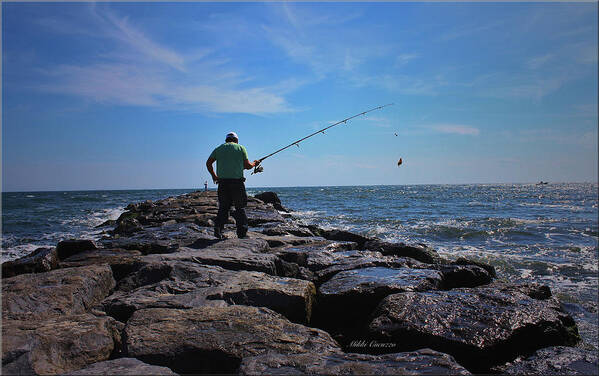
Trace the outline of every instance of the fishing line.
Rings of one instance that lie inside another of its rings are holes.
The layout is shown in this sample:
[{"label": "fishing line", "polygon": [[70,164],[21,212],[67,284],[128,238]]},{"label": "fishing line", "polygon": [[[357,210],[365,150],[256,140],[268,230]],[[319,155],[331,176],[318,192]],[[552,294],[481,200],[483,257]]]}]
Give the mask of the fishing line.
[{"label": "fishing line", "polygon": [[258,164],[254,168],[253,174],[263,172],[263,167],[261,166],[261,162],[266,159],[294,145],[298,147],[301,142],[307,139],[320,133],[325,134],[325,131],[335,126],[343,123],[346,124],[350,120],[359,116],[362,116],[370,112],[381,109],[385,107],[393,105],[393,103],[389,103],[391,104],[382,105],[354,115],[344,119],[338,122],[328,126],[315,132],[296,141],[274,152],[269,154],[262,158],[258,160]]}]

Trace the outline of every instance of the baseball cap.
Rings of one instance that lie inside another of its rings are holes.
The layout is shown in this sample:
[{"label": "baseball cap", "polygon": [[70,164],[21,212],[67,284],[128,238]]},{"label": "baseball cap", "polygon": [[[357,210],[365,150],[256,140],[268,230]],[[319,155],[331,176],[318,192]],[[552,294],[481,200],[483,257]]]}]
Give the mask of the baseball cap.
[{"label": "baseball cap", "polygon": [[234,132],[230,132],[226,135],[226,139],[233,138],[238,139],[238,137],[236,133]]}]

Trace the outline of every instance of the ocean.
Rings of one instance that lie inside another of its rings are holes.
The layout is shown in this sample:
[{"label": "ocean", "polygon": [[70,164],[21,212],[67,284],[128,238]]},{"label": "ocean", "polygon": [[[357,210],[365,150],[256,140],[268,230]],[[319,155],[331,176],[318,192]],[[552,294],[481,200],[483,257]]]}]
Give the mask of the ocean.
[{"label": "ocean", "polygon": [[[423,185],[259,188],[247,188],[250,195],[266,191],[276,191],[284,206],[293,210],[293,216],[304,223],[327,228],[337,228],[383,239],[391,242],[424,243],[434,248],[444,257],[452,259],[462,256],[486,262],[495,266],[499,279],[514,282],[538,282],[549,286],[577,322],[583,339],[582,347],[597,349],[598,335],[597,307],[598,293],[598,185],[594,183],[566,183],[545,185],[527,184]],[[42,246],[55,246],[60,240],[70,238],[100,238],[105,229],[95,227],[107,220],[117,218],[129,203],[166,198],[194,191],[190,189],[142,190],[2,193],[2,261],[18,258]]]}]

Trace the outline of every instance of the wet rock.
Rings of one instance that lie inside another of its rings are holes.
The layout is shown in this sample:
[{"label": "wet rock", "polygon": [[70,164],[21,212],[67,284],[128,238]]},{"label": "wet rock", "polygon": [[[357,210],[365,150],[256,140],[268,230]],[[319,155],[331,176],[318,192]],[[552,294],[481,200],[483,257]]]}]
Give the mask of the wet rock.
[{"label": "wet rock", "polygon": [[75,254],[86,250],[90,250],[97,249],[95,242],[91,240],[73,239],[68,240],[60,241],[57,245],[56,249],[59,260],[63,260]]},{"label": "wet rock", "polygon": [[99,225],[94,228],[112,227],[115,226],[117,221],[115,220],[106,220],[106,221]]},{"label": "wet rock", "polygon": [[486,288],[505,293],[519,292],[528,296],[534,299],[543,300],[551,299],[552,295],[550,288],[548,286],[537,283],[508,283],[495,281],[487,286],[481,286],[481,288]]},{"label": "wet rock", "polygon": [[175,253],[160,255],[151,255],[144,258],[147,262],[153,262],[162,260],[167,261],[191,261],[199,264],[220,266],[226,269],[235,270],[261,271],[273,275],[277,275],[277,266],[278,258],[275,254],[263,253],[269,250],[268,242],[260,239],[237,239],[235,238],[217,242],[203,249],[199,250],[188,248],[181,248]]},{"label": "wet rock", "polygon": [[176,252],[180,247],[202,248],[216,241],[210,229],[200,227],[192,223],[176,223],[158,227],[147,227],[142,230],[130,236],[124,237],[115,237],[101,240],[104,248],[118,248],[138,250],[145,254],[166,253]]},{"label": "wet rock", "polygon": [[99,317],[89,314],[56,317],[43,320],[14,320],[3,318],[2,333],[2,374],[60,374],[79,369],[93,363],[106,360],[116,351],[120,348],[120,331],[122,327],[113,319],[109,317]]},{"label": "wet rock", "polygon": [[[104,300],[103,305],[107,313],[125,323],[136,310],[148,308],[177,308],[186,309],[208,305],[219,306],[226,304],[238,304],[267,307],[284,315],[291,320],[297,322],[309,322],[316,289],[311,282],[296,279],[276,277],[259,272],[231,271],[215,266],[200,265],[195,263],[178,261],[150,264],[123,280],[127,285]],[[137,287],[131,289],[137,283]]]},{"label": "wet rock", "polygon": [[166,367],[155,366],[144,363],[134,358],[120,358],[113,360],[109,360],[92,364],[82,369],[72,372],[67,373],[68,376],[107,375],[129,375],[133,376],[140,375],[178,375]]},{"label": "wet rock", "polygon": [[494,278],[496,277],[496,273],[495,268],[491,265],[490,264],[479,261],[471,260],[463,257],[459,257],[459,258],[451,262],[452,265],[475,265],[480,267],[484,269],[488,272],[490,276]]},{"label": "wet rock", "polygon": [[280,210],[278,211],[290,212],[290,210],[282,206],[281,202],[278,196],[275,192],[264,192],[253,196],[256,198],[264,202],[264,203],[268,203],[273,205],[275,209]]},{"label": "wet rock", "polygon": [[371,355],[354,353],[312,354],[297,354],[291,355],[275,353],[268,353],[252,357],[244,358],[240,366],[240,375],[280,375],[284,374],[305,375],[354,375],[358,374],[371,375],[471,375],[468,371],[458,364],[451,356],[428,349],[423,349],[418,351],[380,355]]},{"label": "wet rock", "polygon": [[485,269],[476,265],[463,265],[457,264],[455,265],[442,265],[440,269],[443,275],[443,287],[446,289],[450,289],[464,287],[475,287],[488,284],[492,281],[492,275]]},{"label": "wet rock", "polygon": [[421,262],[429,264],[437,264],[441,262],[441,259],[437,252],[431,248],[421,244],[409,245],[402,243],[390,243],[378,240],[371,240],[364,243],[364,248],[368,250],[381,252],[384,255],[392,255],[412,258]]},{"label": "wet rock", "polygon": [[282,224],[278,223],[274,225],[267,226],[266,225],[262,233],[266,235],[271,236],[292,235],[300,237],[314,237],[314,234],[306,227],[290,223],[286,223]]},{"label": "wet rock", "polygon": [[360,248],[363,248],[365,243],[371,239],[358,234],[357,234],[342,230],[332,229],[334,230],[321,230],[318,236],[321,236],[328,240],[341,241],[346,241],[353,242],[357,243]]},{"label": "wet rock", "polygon": [[18,259],[2,263],[2,278],[7,278],[26,273],[40,273],[49,271],[58,267],[58,256],[55,248],[39,248],[28,255]]},{"label": "wet rock", "polygon": [[321,241],[312,243],[293,246],[284,248],[276,251],[275,254],[282,259],[288,262],[292,262],[309,269],[310,271],[315,272],[329,267],[337,262],[346,258],[346,256],[341,253],[335,251],[336,244],[329,241]]},{"label": "wet rock", "polygon": [[317,285],[320,285],[330,279],[336,274],[343,271],[373,267],[383,267],[394,268],[413,267],[419,264],[423,265],[412,259],[393,256],[383,256],[380,252],[364,251],[341,251],[336,253],[337,256],[346,256],[336,260],[334,264],[328,267],[319,270],[315,273],[317,278]]},{"label": "wet rock", "polygon": [[434,290],[440,288],[442,281],[442,276],[440,272],[435,270],[405,268],[393,269],[382,267],[371,267],[340,272],[318,288],[318,305],[315,310],[315,321],[318,326],[337,331],[341,328],[351,327],[358,330],[367,325],[367,318],[377,306],[380,301],[388,295],[401,292]]},{"label": "wet rock", "polygon": [[79,266],[106,264],[110,265],[114,278],[117,282],[129,274],[143,266],[141,259],[142,253],[136,250],[114,249],[97,249],[82,252],[67,258],[60,263],[60,268],[81,267]]},{"label": "wet rock", "polygon": [[107,265],[94,265],[77,268],[57,269],[49,272],[36,274],[26,274],[4,279],[2,285],[2,318],[8,318],[26,320],[38,320],[43,318],[83,313],[104,299],[115,285],[111,270]]},{"label": "wet rock", "polygon": [[531,356],[525,359],[519,359],[504,366],[495,368],[495,372],[507,375],[595,375],[599,374],[599,365],[597,352],[578,348],[559,346],[541,349],[537,351]]},{"label": "wet rock", "polygon": [[276,222],[285,222],[284,217],[275,209],[271,207],[270,208],[265,206],[257,207],[249,207],[249,205],[246,209],[246,214],[248,218],[248,222],[249,226],[258,226],[265,223]]},{"label": "wet rock", "polygon": [[337,344],[326,332],[290,322],[282,316],[268,309],[244,306],[231,306],[227,307],[204,307],[186,310],[172,309],[148,309],[137,311],[128,322],[125,330],[128,355],[150,364],[165,366],[178,373],[236,373],[243,358],[257,355],[271,351],[284,354],[313,353],[324,354],[339,351]]},{"label": "wet rock", "polygon": [[295,246],[307,244],[319,243],[325,240],[324,238],[320,237],[310,237],[290,235],[265,235],[261,233],[252,232],[248,232],[248,237],[258,239],[262,239],[266,241],[272,249],[273,248],[288,246]]},{"label": "wet rock", "polygon": [[135,218],[125,218],[117,222],[117,225],[113,231],[113,234],[124,235],[131,235],[137,232],[143,231],[143,227],[139,220]]},{"label": "wet rock", "polygon": [[544,301],[537,300],[517,292],[507,294],[493,291],[487,288],[457,289],[449,291],[411,292],[390,295],[383,300],[373,315],[369,328],[371,334],[384,341],[397,343],[400,350],[408,350],[427,347],[453,355],[458,362],[474,372],[488,372],[490,367],[514,359],[519,355],[530,353],[537,349],[553,345],[572,345],[579,340],[576,326],[571,317],[560,311],[560,305],[550,300]]}]

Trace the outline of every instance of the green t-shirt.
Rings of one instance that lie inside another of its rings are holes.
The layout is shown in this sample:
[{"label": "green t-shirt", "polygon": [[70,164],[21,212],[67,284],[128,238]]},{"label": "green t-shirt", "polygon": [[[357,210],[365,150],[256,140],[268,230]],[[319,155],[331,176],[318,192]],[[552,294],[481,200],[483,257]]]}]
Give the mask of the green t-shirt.
[{"label": "green t-shirt", "polygon": [[225,143],[219,146],[209,156],[217,161],[217,169],[216,173],[219,178],[228,179],[236,179],[243,178],[244,161],[248,159],[248,155],[244,146],[236,143],[228,142],[230,143]]}]

